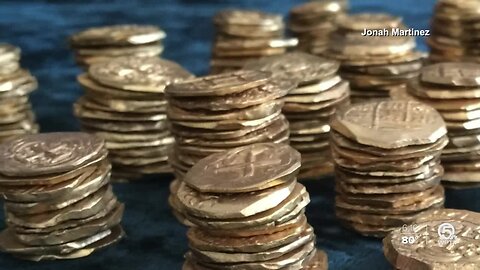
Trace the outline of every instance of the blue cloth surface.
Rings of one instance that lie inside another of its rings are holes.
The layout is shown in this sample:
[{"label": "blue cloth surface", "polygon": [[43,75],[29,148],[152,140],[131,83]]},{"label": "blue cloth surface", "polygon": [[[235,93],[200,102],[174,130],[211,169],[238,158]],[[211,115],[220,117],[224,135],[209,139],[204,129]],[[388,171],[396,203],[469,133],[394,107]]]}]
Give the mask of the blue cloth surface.
[{"label": "blue cloth surface", "polygon": [[[113,0],[107,1],[67,0],[63,1],[3,0],[0,4],[0,42],[8,42],[21,47],[23,51],[22,65],[27,68],[38,78],[40,87],[32,96],[33,105],[43,132],[79,130],[72,112],[72,103],[83,93],[74,78],[82,71],[75,65],[66,40],[70,34],[91,26],[126,23],[153,24],[161,26],[168,33],[164,57],[176,61],[197,75],[207,73],[213,30],[211,18],[216,11],[229,7],[256,9],[286,14],[291,7],[302,2],[291,0],[207,0],[203,1],[187,0]],[[19,261],[6,254],[0,254],[0,269],[42,270],[46,269],[93,270],[132,270],[181,269],[184,254],[187,249],[186,229],[177,223],[171,214],[167,202],[169,178],[153,177],[142,182],[129,184],[115,184],[115,190],[120,200],[127,204],[123,225],[129,236],[117,245],[98,252],[89,257],[72,261],[61,261],[36,263]],[[307,215],[317,234],[317,245],[328,253],[330,269],[392,269],[384,258],[380,240],[367,238],[342,228],[334,218],[333,209],[333,179],[322,179],[305,183],[313,200],[307,208]],[[418,29],[427,29],[433,6],[434,0],[409,0],[395,1],[373,0],[352,0],[351,7],[352,12],[371,11],[385,11],[404,17],[405,24]],[[479,190],[447,191],[447,206],[480,210]],[[419,48],[426,51],[425,42],[419,38]],[[0,219],[0,228],[4,226]]]}]

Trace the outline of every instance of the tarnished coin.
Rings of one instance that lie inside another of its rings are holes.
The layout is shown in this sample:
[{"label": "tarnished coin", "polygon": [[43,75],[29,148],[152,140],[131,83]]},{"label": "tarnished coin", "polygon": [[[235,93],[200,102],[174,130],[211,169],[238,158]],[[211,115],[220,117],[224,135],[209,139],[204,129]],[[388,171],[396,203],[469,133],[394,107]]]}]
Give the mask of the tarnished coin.
[{"label": "tarnished coin", "polygon": [[72,36],[70,40],[73,47],[89,46],[116,45],[126,45],[145,44],[155,42],[165,38],[166,36],[165,32],[156,26],[146,25],[115,25],[111,26],[106,26],[90,28]]},{"label": "tarnished coin", "polygon": [[218,13],[214,16],[214,23],[220,25],[230,24],[235,25],[243,25],[266,26],[273,25],[275,26],[284,24],[280,15],[265,13],[257,11],[249,10],[225,10]]},{"label": "tarnished coin", "polygon": [[276,56],[272,56],[250,61],[244,67],[245,69],[262,70],[272,72],[273,76],[295,81],[302,85],[310,83],[333,75],[339,69],[339,63],[333,60],[329,60],[324,58],[300,52],[294,52]]},{"label": "tarnished coin", "polygon": [[331,127],[337,132],[362,144],[389,149],[403,147],[410,145],[428,144],[436,141],[446,134],[446,129],[445,124],[440,114],[430,107],[415,101],[403,100],[396,101],[382,101],[359,104],[339,109],[336,113],[331,122]]},{"label": "tarnished coin", "polygon": [[[397,229],[392,232],[383,240],[384,248],[384,253],[388,261],[397,269],[475,269],[479,267],[479,256],[475,251],[480,248],[479,244],[477,240],[480,236],[478,218],[474,219],[466,218],[458,218],[454,215],[445,214],[444,218],[436,217],[430,219],[426,218],[414,223],[409,234],[414,237],[415,242],[407,245],[402,242],[404,234],[401,229]],[[471,215],[476,217],[477,213],[472,212]]]},{"label": "tarnished coin", "polygon": [[[278,179],[293,173],[300,167],[301,158],[299,153],[288,145],[267,143],[262,143],[233,149],[225,152],[213,155],[199,161],[187,174],[184,180],[187,184],[202,192],[231,193],[246,192],[259,190],[274,186],[282,183],[283,181],[278,182]],[[223,181],[230,178],[230,181]]]},{"label": "tarnished coin", "polygon": [[94,64],[88,69],[89,76],[97,82],[101,84],[122,89],[134,91],[149,92],[163,92],[166,86],[170,84],[179,82],[194,76],[179,65],[173,62],[155,57],[146,58],[130,57],[120,57],[109,61]]},{"label": "tarnished coin", "polygon": [[343,15],[339,16],[336,22],[339,28],[346,30],[353,31],[362,31],[365,29],[377,29],[392,28],[399,27],[402,22],[402,18],[394,16],[384,13],[357,13],[359,14]]},{"label": "tarnished coin", "polygon": [[242,92],[248,89],[257,87],[267,82],[272,76],[271,72],[264,71],[242,70],[241,71],[229,72],[216,75],[211,75],[183,81],[183,82],[168,86],[166,89],[166,94],[172,96],[185,96],[189,97],[200,96],[220,96]]},{"label": "tarnished coin", "polygon": [[467,63],[444,63],[431,65],[424,68],[421,73],[420,78],[421,82],[450,86],[475,87],[480,86],[480,65],[473,63]]},{"label": "tarnished coin", "polygon": [[35,176],[69,171],[90,161],[99,155],[104,145],[103,140],[91,135],[85,133],[71,132],[62,132],[58,133],[47,133],[35,135],[26,135],[0,145],[0,173],[9,176]]}]

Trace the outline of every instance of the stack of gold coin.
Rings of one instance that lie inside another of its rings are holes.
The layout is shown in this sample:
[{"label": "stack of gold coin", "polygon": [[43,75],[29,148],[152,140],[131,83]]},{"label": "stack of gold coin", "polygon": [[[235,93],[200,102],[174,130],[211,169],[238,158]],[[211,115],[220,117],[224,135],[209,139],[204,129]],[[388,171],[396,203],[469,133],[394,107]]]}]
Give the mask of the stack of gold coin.
[{"label": "stack of gold coin", "polygon": [[224,10],[215,15],[214,19],[214,23],[217,30],[217,35],[213,47],[211,65],[211,73],[217,73],[231,71],[242,68],[247,60],[254,59],[262,56],[282,54],[286,52],[287,48],[296,46],[299,41],[295,38],[285,38],[284,34],[285,26],[281,15],[265,13],[257,11],[243,10]]},{"label": "stack of gold coin", "polygon": [[473,63],[447,63],[433,64],[422,69],[420,76],[409,83],[406,92],[417,100],[427,104],[438,110],[446,122],[450,142],[442,152],[442,164],[445,170],[443,180],[445,185],[455,188],[464,188],[480,186],[480,65]]},{"label": "stack of gold coin", "polygon": [[432,34],[428,37],[427,42],[430,48],[429,60],[433,62],[460,61],[480,62],[480,48],[478,48],[478,41],[480,37],[480,2],[475,0],[439,0],[436,5],[431,25]]},{"label": "stack of gold coin", "polygon": [[[414,37],[393,35],[393,31],[406,28],[401,22],[401,18],[383,14],[362,13],[357,15],[339,16],[338,21],[338,28],[332,38],[329,48],[324,55],[341,61],[340,75],[351,83],[351,101],[355,103],[375,99],[388,98],[390,90],[404,86],[408,80],[417,76],[422,65],[423,54],[415,50],[416,43]],[[362,35],[365,28],[376,34],[369,36]],[[389,31],[389,35],[385,36],[384,31]]]},{"label": "stack of gold coin", "polygon": [[304,267],[314,263],[320,267],[314,269],[327,269],[325,253],[315,250],[315,235],[312,227],[308,224],[304,211],[305,206],[309,203],[309,195],[304,186],[296,182],[296,175],[301,163],[300,154],[287,144],[262,143],[237,148],[211,155],[201,160],[190,169],[178,190],[177,199],[186,218],[194,225],[187,233],[190,250],[186,255],[185,269],[310,269]]},{"label": "stack of gold coin", "polygon": [[344,14],[348,8],[348,4],[346,0],[327,0],[325,1],[313,1],[304,3],[294,7],[290,10],[289,23],[289,29],[298,39],[298,49],[312,54],[322,54],[328,47],[330,36],[336,29],[336,25],[335,21],[339,14]]},{"label": "stack of gold coin", "polygon": [[401,100],[397,101],[383,101],[362,103],[337,110],[331,122],[331,140],[332,154],[335,162],[336,186],[336,215],[344,225],[357,231],[364,235],[380,237],[384,235],[395,228],[409,223],[425,210],[442,207],[444,202],[444,191],[440,183],[443,171],[440,161],[441,151],[448,142],[445,124],[439,113],[429,106],[410,100]]},{"label": "stack of gold coin", "polygon": [[118,202],[110,184],[110,163],[106,160],[107,154],[104,143],[101,139],[85,133],[47,133],[35,135],[25,135],[0,145],[0,191],[5,201],[4,205],[6,217],[7,227],[0,235],[0,250],[28,260],[70,259],[87,256],[96,250],[116,242],[122,238],[124,234],[120,224],[123,215],[124,205]]},{"label": "stack of gold coin", "polygon": [[148,25],[115,25],[111,26],[93,27],[72,35],[70,39],[70,46],[74,49],[76,61],[79,65],[87,67],[94,63],[111,60],[113,58],[125,56],[148,57],[157,56],[161,54],[164,48],[161,41],[167,36],[164,31],[156,26]]},{"label": "stack of gold coin", "polygon": [[37,88],[37,80],[28,71],[21,68],[19,63],[21,54],[20,49],[8,44],[0,44],[0,142],[12,137],[27,134],[37,133],[39,128],[35,121],[35,117],[29,101],[29,94]]},{"label": "stack of gold coin", "polygon": [[298,87],[290,91],[284,99],[285,103],[283,108],[283,112],[290,123],[290,145],[300,152],[302,156],[302,167],[299,175],[300,179],[308,178],[333,173],[333,165],[331,161],[329,146],[329,117],[334,114],[336,108],[349,102],[349,84],[337,75],[339,65],[337,61],[298,52],[281,55],[266,57],[258,60],[254,60],[246,64],[245,68],[270,71],[277,77],[281,79],[290,79],[298,82]]},{"label": "stack of gold coin", "polygon": [[405,226],[390,233],[383,241],[385,256],[395,269],[403,270],[460,269],[480,269],[480,262],[478,258],[478,251],[480,248],[480,233],[478,229],[480,226],[480,213],[462,210],[452,209],[439,209],[441,210],[429,211],[421,217],[411,226]]},{"label": "stack of gold coin", "polygon": [[167,113],[170,123],[171,131],[175,138],[175,143],[169,161],[177,177],[181,179],[192,166],[199,160],[211,154],[221,152],[225,150],[254,143],[265,142],[288,142],[289,134],[288,122],[281,111],[283,104],[282,98],[297,85],[293,81],[282,80],[272,77],[272,73],[267,71],[241,70],[187,80],[171,85],[166,90],[168,105]]},{"label": "stack of gold coin", "polygon": [[109,156],[114,168],[114,179],[132,179],[144,174],[170,172],[170,168],[167,162],[167,149],[174,140],[170,134],[166,120],[166,101],[164,91],[165,87],[169,84],[193,77],[192,74],[173,62],[155,57],[141,58],[129,56],[131,57],[121,57],[91,65],[87,73],[78,76],[78,81],[85,90],[85,95],[78,100],[75,105],[75,113],[80,119],[83,130],[93,133],[105,139],[109,152]]}]

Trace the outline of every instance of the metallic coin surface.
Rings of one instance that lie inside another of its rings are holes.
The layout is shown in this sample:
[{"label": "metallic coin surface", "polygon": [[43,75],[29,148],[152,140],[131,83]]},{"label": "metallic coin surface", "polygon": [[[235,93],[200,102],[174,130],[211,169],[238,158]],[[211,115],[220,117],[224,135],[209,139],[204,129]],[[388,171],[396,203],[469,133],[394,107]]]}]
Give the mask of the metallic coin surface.
[{"label": "metallic coin surface", "polygon": [[214,18],[214,22],[219,25],[229,24],[238,25],[266,25],[264,26],[273,25],[278,25],[283,24],[281,15],[265,13],[257,11],[249,10],[226,10],[220,12],[216,14]]},{"label": "metallic coin surface", "polygon": [[166,34],[162,30],[155,26],[145,25],[115,25],[111,26],[106,26],[90,28],[72,36],[70,40],[73,46],[88,46],[111,45],[120,45],[143,44],[154,42],[165,38]]},{"label": "metallic coin surface", "polygon": [[414,101],[404,100],[386,101],[373,102],[355,105],[337,110],[337,111],[331,122],[331,127],[337,132],[362,144],[389,149],[403,147],[410,145],[427,144],[432,143],[436,141],[446,134],[446,127],[440,114],[430,107]]},{"label": "metallic coin surface", "polygon": [[442,85],[452,86],[475,87],[480,86],[480,65],[472,63],[442,63],[428,66],[423,69],[419,79],[423,82]]},{"label": "metallic coin surface", "polygon": [[0,146],[0,173],[9,176],[35,176],[63,172],[72,170],[97,157],[100,153],[105,143],[101,139],[85,133],[71,132],[60,132],[58,133],[48,133],[36,135],[26,135],[8,142]]},{"label": "metallic coin surface", "polygon": [[337,21],[338,27],[342,29],[346,29],[352,31],[362,31],[365,29],[377,29],[392,28],[400,26],[402,21],[401,17],[392,16],[392,15],[384,13],[359,13],[357,14],[347,15],[343,15],[339,16]]},{"label": "metallic coin surface", "polygon": [[[187,174],[184,180],[188,185],[202,192],[231,193],[246,192],[253,191],[270,187],[280,184],[277,180],[296,171],[300,166],[300,162],[301,158],[299,153],[288,145],[267,143],[262,143],[233,149],[228,151],[210,156],[198,162]],[[226,182],[225,179],[231,179]]]},{"label": "metallic coin surface", "polygon": [[109,86],[133,91],[152,92],[163,92],[164,88],[169,84],[179,82],[183,80],[193,78],[192,74],[185,70],[179,65],[173,62],[155,57],[148,58],[128,57],[120,57],[113,60],[90,65],[88,72],[90,77],[97,82]]}]

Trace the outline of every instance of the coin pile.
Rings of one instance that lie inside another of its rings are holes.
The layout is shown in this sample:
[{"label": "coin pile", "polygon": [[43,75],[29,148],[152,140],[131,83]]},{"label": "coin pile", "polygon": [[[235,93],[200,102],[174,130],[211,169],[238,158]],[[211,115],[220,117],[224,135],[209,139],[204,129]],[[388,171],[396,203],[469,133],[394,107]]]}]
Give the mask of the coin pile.
[{"label": "coin pile", "polygon": [[420,270],[443,269],[480,269],[480,261],[478,258],[480,231],[480,213],[454,209],[439,209],[441,210],[430,211],[414,222],[414,226],[407,226],[392,232],[383,240],[385,258],[393,265],[395,269],[404,270],[416,269]]},{"label": "coin pile", "polygon": [[298,45],[297,49],[303,51],[313,54],[322,54],[328,47],[330,36],[336,29],[335,19],[341,14],[344,14],[348,9],[348,2],[345,0],[327,0],[325,1],[313,1],[304,3],[294,7],[290,11],[288,28],[292,32],[294,36],[298,37]]},{"label": "coin pile", "polygon": [[431,25],[432,34],[427,38],[427,43],[430,48],[429,60],[433,62],[460,61],[480,62],[480,48],[477,46],[480,39],[480,2],[475,0],[439,0],[436,5]]},{"label": "coin pile", "polygon": [[341,61],[340,75],[350,82],[352,103],[356,103],[375,99],[388,98],[390,90],[404,86],[408,80],[417,76],[422,65],[423,54],[415,50],[416,43],[413,36],[379,36],[364,36],[360,33],[367,29],[378,31],[398,29],[404,29],[401,18],[379,13],[362,13],[357,15],[341,16],[337,19],[338,29],[332,37],[329,49],[323,55]]},{"label": "coin pile", "polygon": [[444,191],[440,183],[443,171],[440,161],[441,151],[448,142],[445,124],[439,114],[432,108],[419,102],[408,100],[384,101],[363,103],[340,109],[331,120],[331,148],[335,164],[336,184],[336,215],[344,225],[368,236],[382,237],[395,228],[409,223],[425,210],[442,207],[444,202]]},{"label": "coin pile", "polygon": [[470,63],[454,63],[450,62],[431,65],[423,68],[419,77],[408,84],[407,93],[416,99],[431,106],[440,112],[446,123],[450,142],[442,152],[442,164],[445,170],[443,180],[445,185],[456,188],[466,188],[480,185],[480,64]]},{"label": "coin pile", "polygon": [[0,44],[0,142],[4,141],[8,138],[25,134],[37,133],[39,128],[35,121],[35,117],[29,101],[29,94],[37,88],[37,80],[26,70],[20,68],[20,49],[8,44]]},{"label": "coin pile", "polygon": [[0,235],[0,250],[28,260],[72,259],[87,256],[96,250],[119,241],[125,235],[120,224],[123,214],[124,207],[116,198],[109,183],[111,166],[106,159],[107,153],[104,143],[101,139],[84,133],[47,133],[36,135],[25,135],[0,145],[0,192],[5,200],[4,204],[7,227]]},{"label": "coin pile", "polygon": [[245,69],[252,69],[270,71],[277,77],[281,79],[290,79],[298,82],[298,87],[290,91],[284,100],[283,112],[288,120],[290,128],[290,145],[300,152],[302,156],[302,166],[300,170],[299,179],[309,178],[333,173],[333,164],[330,157],[329,140],[329,119],[334,113],[337,107],[347,104],[349,100],[349,86],[347,82],[339,77],[337,73],[339,66],[338,62],[320,57],[298,52],[275,56],[266,57],[246,63]]},{"label": "coin pile", "polygon": [[193,75],[175,63],[155,57],[144,58],[130,57],[121,57],[91,65],[87,72],[77,77],[78,81],[85,91],[85,95],[76,102],[74,107],[76,116],[80,119],[83,130],[98,135],[106,140],[106,145],[109,151],[109,158],[112,163],[115,180],[137,178],[143,174],[171,172],[167,160],[168,154],[167,149],[174,140],[169,131],[166,119],[166,101],[164,91],[165,87],[169,84],[193,77]]},{"label": "coin pile", "polygon": [[310,269],[302,267],[315,263],[321,269],[326,269],[326,255],[322,252],[317,252],[315,246],[315,235],[313,229],[307,222],[304,208],[309,202],[309,195],[304,186],[296,181],[296,175],[301,163],[299,153],[286,144],[262,143],[237,148],[211,155],[195,164],[187,174],[178,189],[177,198],[183,208],[185,217],[196,226],[190,228],[187,234],[190,248],[186,255],[185,269]]},{"label": "coin pile", "polygon": [[168,102],[167,114],[170,122],[170,129],[175,138],[174,146],[170,156],[169,161],[176,175],[180,180],[194,164],[201,159],[211,154],[221,152],[225,150],[254,143],[265,142],[288,142],[289,134],[288,122],[281,112],[283,103],[281,99],[297,85],[293,81],[282,80],[272,77],[272,73],[267,71],[241,70],[197,78],[170,85],[166,90]]},{"label": "coin pile", "polygon": [[166,36],[165,32],[156,26],[148,25],[114,25],[110,26],[93,27],[72,35],[70,39],[70,44],[75,52],[75,57],[78,64],[85,67],[103,61],[107,61],[117,57],[125,56],[148,57],[158,56],[162,53],[163,49],[162,41]]},{"label": "coin pile", "polygon": [[285,38],[284,34],[285,26],[281,15],[248,10],[224,10],[215,15],[213,20],[217,31],[217,35],[212,50],[211,69],[211,73],[218,73],[227,71],[231,71],[242,68],[247,60],[254,59],[262,56],[282,54],[286,52],[287,48],[296,46],[299,41],[295,38]]}]

